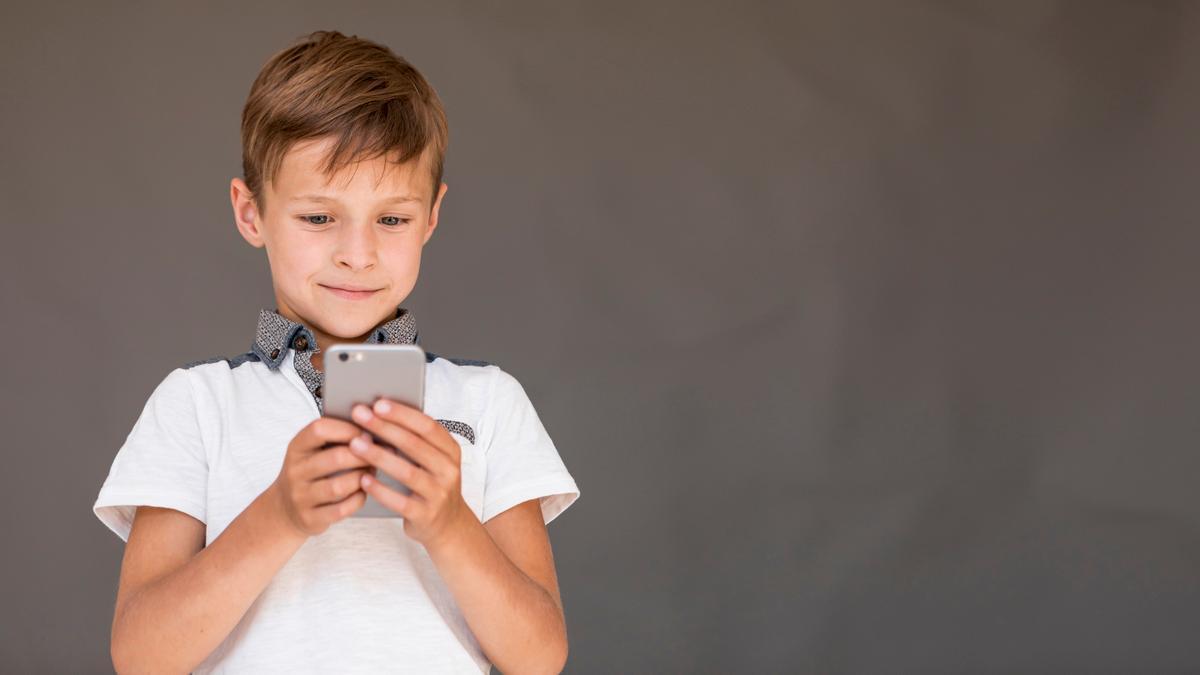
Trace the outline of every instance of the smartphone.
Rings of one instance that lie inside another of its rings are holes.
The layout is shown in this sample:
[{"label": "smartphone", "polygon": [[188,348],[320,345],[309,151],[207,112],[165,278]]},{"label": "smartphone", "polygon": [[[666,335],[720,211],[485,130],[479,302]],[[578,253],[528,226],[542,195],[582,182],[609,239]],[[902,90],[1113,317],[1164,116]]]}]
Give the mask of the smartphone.
[{"label": "smartphone", "polygon": [[[365,343],[339,343],[331,346],[324,354],[323,414],[353,422],[351,411],[354,405],[360,403],[370,406],[379,398],[383,397],[400,402],[423,411],[426,355],[423,348],[415,344]],[[366,502],[351,517],[401,517],[368,494]],[[374,475],[381,483],[406,495],[410,495],[412,490],[377,468]],[[374,442],[411,461],[408,456],[373,433]],[[339,475],[350,470],[342,470],[330,475]]]}]

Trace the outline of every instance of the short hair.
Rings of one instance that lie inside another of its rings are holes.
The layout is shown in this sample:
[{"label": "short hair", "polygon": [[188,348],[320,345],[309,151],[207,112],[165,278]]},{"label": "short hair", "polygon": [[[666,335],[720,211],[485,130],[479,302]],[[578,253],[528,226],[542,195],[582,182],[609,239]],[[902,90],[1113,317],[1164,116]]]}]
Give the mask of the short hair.
[{"label": "short hair", "polygon": [[442,103],[431,85],[409,62],[382,45],[356,36],[321,30],[298,38],[295,43],[270,57],[253,82],[242,113],[241,130],[244,180],[259,211],[265,213],[262,190],[266,183],[277,176],[288,149],[296,142],[333,135],[338,139],[321,170],[327,177],[354,161],[398,154],[397,166],[424,155],[430,147],[432,186],[430,208],[442,181],[448,128]]}]

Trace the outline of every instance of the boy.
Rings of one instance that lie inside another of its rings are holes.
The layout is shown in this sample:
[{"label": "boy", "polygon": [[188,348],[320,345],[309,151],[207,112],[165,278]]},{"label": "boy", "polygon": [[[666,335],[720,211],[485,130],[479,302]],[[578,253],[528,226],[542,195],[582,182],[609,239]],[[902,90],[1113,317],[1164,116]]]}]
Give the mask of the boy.
[{"label": "boy", "polygon": [[[242,116],[243,179],[232,179],[231,198],[240,235],[267,252],[277,307],[260,310],[250,352],[198,361],[173,369],[155,388],[115,460],[93,508],[100,520],[126,541],[112,629],[112,659],[117,672],[489,672],[492,661],[505,672],[560,672],[567,656],[566,628],[546,526],[580,494],[518,380],[494,364],[427,354],[424,411],[380,399],[372,410],[357,405],[354,423],[322,415],[323,351],[334,342],[417,343],[415,318],[401,303],[415,286],[422,248],[430,240],[447,185],[441,181],[447,129],[439,98],[418,71],[382,45],[320,30],[269,59],[253,84]],[[354,518],[368,493],[398,515],[394,518]],[[414,490],[410,497],[370,479],[381,470]],[[414,459],[414,464],[371,442],[369,431]]]}]

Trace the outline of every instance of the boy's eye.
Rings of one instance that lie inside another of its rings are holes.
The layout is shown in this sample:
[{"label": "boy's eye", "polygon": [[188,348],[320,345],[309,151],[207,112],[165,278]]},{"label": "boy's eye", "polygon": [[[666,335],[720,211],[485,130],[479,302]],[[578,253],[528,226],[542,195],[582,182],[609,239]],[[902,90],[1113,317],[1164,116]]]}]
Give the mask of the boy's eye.
[{"label": "boy's eye", "polygon": [[[315,225],[323,225],[328,223],[329,215],[307,215],[298,217],[307,223]],[[385,221],[385,225],[395,226],[409,223],[411,219],[402,218],[394,216],[384,216],[381,220]],[[327,220],[313,221],[314,217],[316,219],[325,219]]]}]

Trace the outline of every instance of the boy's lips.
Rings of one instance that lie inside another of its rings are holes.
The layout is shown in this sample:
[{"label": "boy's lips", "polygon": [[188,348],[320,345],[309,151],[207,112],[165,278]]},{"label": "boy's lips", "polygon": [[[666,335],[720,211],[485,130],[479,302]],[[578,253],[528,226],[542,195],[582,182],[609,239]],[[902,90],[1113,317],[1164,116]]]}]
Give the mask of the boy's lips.
[{"label": "boy's lips", "polygon": [[346,299],[355,300],[368,298],[374,295],[380,289],[370,290],[350,290],[338,287],[328,286],[321,284],[321,286],[337,296]]}]

